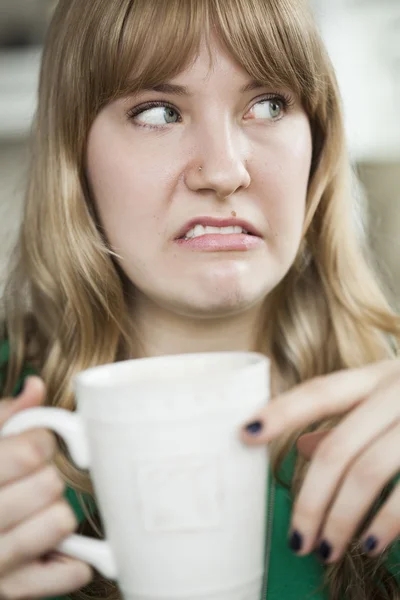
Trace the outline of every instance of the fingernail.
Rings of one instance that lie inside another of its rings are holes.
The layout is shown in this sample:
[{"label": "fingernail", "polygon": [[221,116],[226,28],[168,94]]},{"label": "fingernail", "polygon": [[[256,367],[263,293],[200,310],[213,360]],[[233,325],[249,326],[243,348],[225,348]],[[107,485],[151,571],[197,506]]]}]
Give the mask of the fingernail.
[{"label": "fingernail", "polygon": [[374,550],[375,550],[378,545],[378,540],[375,536],[371,535],[364,542],[362,547],[364,552],[368,553],[373,551]]},{"label": "fingernail", "polygon": [[261,421],[254,421],[246,426],[245,429],[246,432],[254,436],[260,434],[263,428],[263,425]]},{"label": "fingernail", "polygon": [[303,543],[303,536],[296,530],[294,530],[290,536],[289,541],[289,547],[294,553],[298,552],[302,549]]},{"label": "fingernail", "polygon": [[319,556],[323,561],[327,561],[330,557],[332,553],[332,547],[330,543],[325,540],[323,540],[320,544],[318,548],[317,553]]}]

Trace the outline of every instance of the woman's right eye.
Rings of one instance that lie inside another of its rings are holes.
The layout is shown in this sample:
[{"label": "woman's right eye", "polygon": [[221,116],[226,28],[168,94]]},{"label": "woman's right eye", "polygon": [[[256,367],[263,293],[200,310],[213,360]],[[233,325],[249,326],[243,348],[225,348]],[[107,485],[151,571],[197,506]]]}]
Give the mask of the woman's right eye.
[{"label": "woman's right eye", "polygon": [[128,112],[128,118],[140,126],[144,127],[157,128],[178,122],[175,118],[176,117],[180,118],[176,109],[164,103],[159,102],[157,103],[151,103],[147,105],[136,108]]}]

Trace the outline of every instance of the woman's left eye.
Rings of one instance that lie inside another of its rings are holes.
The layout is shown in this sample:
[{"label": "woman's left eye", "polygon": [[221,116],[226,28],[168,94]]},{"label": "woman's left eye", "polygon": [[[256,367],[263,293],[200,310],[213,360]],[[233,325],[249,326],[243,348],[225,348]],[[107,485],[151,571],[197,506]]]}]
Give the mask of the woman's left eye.
[{"label": "woman's left eye", "polygon": [[[181,118],[178,111],[173,106],[161,101],[149,103],[132,109],[127,113],[128,119],[142,127],[157,128],[163,127],[170,124],[181,122]],[[281,119],[284,113],[291,103],[289,99],[274,96],[262,99],[254,104],[250,110],[253,114],[253,119],[267,119],[273,121],[277,121]]]},{"label": "woman's left eye", "polygon": [[276,99],[266,99],[256,103],[252,108],[255,114],[255,118],[265,118],[273,120],[277,120],[281,117],[285,107],[283,101],[279,99],[275,98]]}]

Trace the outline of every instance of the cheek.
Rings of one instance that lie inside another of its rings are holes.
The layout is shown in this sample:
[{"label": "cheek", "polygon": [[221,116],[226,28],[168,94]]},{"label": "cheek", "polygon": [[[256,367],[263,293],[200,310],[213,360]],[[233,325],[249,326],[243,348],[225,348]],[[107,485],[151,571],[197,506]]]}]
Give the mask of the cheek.
[{"label": "cheek", "polygon": [[[160,201],[163,189],[162,174],[157,175],[154,171],[154,160],[145,156],[131,141],[125,140],[120,134],[117,140],[114,132],[105,125],[95,123],[89,136],[87,154],[88,179],[92,190],[100,219],[110,242],[114,247],[124,246],[129,242],[130,247],[135,240],[147,237],[149,230],[158,231],[157,224],[163,223],[162,212],[165,208]],[[103,140],[108,140],[106,145]]]},{"label": "cheek", "polygon": [[266,154],[262,166],[263,176],[260,180],[260,186],[265,191],[258,196],[263,199],[263,214],[265,215],[269,230],[269,243],[271,250],[283,260],[292,260],[296,254],[301,238],[305,216],[308,185],[312,154],[312,148],[311,133],[307,122],[294,124],[292,129],[287,131],[287,136],[283,136],[273,144]]}]

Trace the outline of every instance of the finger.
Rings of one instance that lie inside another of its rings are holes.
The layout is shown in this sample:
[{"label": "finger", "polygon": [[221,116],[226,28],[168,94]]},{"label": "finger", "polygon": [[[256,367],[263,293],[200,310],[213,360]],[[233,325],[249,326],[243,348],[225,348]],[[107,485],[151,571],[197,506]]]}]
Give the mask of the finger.
[{"label": "finger", "polygon": [[77,520],[72,510],[66,501],[62,500],[35,515],[30,519],[20,524],[15,528],[0,536],[0,577],[48,552],[57,547],[60,542],[76,530],[77,526]]},{"label": "finger", "polygon": [[347,472],[357,457],[372,444],[374,440],[392,427],[398,420],[398,385],[394,385],[391,378],[385,387],[379,387],[371,397],[343,420],[319,445],[314,455],[293,511],[293,529],[303,536],[303,555],[313,549],[318,534],[322,527],[328,509]]},{"label": "finger", "polygon": [[379,384],[389,378],[395,380],[399,380],[400,360],[387,360],[357,369],[340,371],[302,383],[271,402],[242,428],[241,435],[242,441],[250,445],[257,445],[269,442],[284,433],[305,427],[327,417],[343,414],[356,406],[374,391]]},{"label": "finger", "polygon": [[[396,424],[367,448],[355,461],[347,473],[340,489],[325,519],[325,523],[319,536],[320,542],[325,542],[324,548],[330,548],[330,556],[326,562],[335,562],[343,555],[348,545],[370,509],[384,488],[400,470],[400,424]],[[400,510],[397,515],[392,515],[392,523],[387,525],[398,532]]]},{"label": "finger", "polygon": [[[370,400],[363,404],[353,415],[349,415],[346,421],[348,427],[341,430],[343,437],[350,437],[354,438],[351,431],[352,427],[357,425],[356,430],[359,430],[359,424],[364,418],[368,419],[370,426],[369,431],[366,430],[366,438],[370,435],[374,436],[374,431],[378,428],[383,431],[386,427],[390,426],[399,412],[398,407],[397,395],[400,390],[400,378],[395,380],[396,387],[390,379],[383,388],[382,387],[373,394]],[[329,434],[333,429],[326,431],[317,431],[305,434],[299,437],[296,443],[297,450],[304,458],[311,459],[320,444]],[[360,448],[366,440],[361,440],[356,449]]]},{"label": "finger", "polygon": [[0,487],[13,482],[30,474],[42,468],[52,459],[57,449],[57,445],[55,435],[46,429],[35,429],[16,435],[11,435],[0,439],[0,454],[2,458],[0,465]]},{"label": "finger", "polygon": [[361,542],[361,546],[362,550],[372,556],[376,556],[380,554],[400,536],[400,487],[398,484],[373,521],[363,536]]},{"label": "finger", "polygon": [[40,405],[43,403],[45,396],[45,386],[42,380],[39,377],[31,376],[26,379],[24,387],[21,393],[14,399],[0,400],[0,427],[13,415],[18,412],[25,409]]},{"label": "finger", "polygon": [[390,378],[383,387],[379,387],[369,399],[355,409],[334,429],[320,443],[315,452],[293,511],[291,530],[302,537],[302,547],[301,554],[306,554],[312,550],[315,544],[317,536],[323,525],[326,514],[348,470],[359,455],[370,447],[373,441],[398,422],[398,402],[399,386]]},{"label": "finger", "polygon": [[7,598],[15,600],[24,600],[27,598],[39,598],[60,596],[71,593],[87,585],[93,579],[93,571],[90,566],[83,562],[60,554],[54,554],[50,560],[46,561],[38,560],[24,566],[0,579],[0,598]]},{"label": "finger", "polygon": [[61,499],[65,486],[55,467],[51,465],[47,466],[25,478],[3,488],[0,493],[0,532],[5,532],[22,521],[27,519],[56,501],[56,500]]},{"label": "finger", "polygon": [[310,460],[321,442],[329,435],[330,431],[317,431],[300,436],[297,441],[296,445],[298,452],[306,459]]}]

